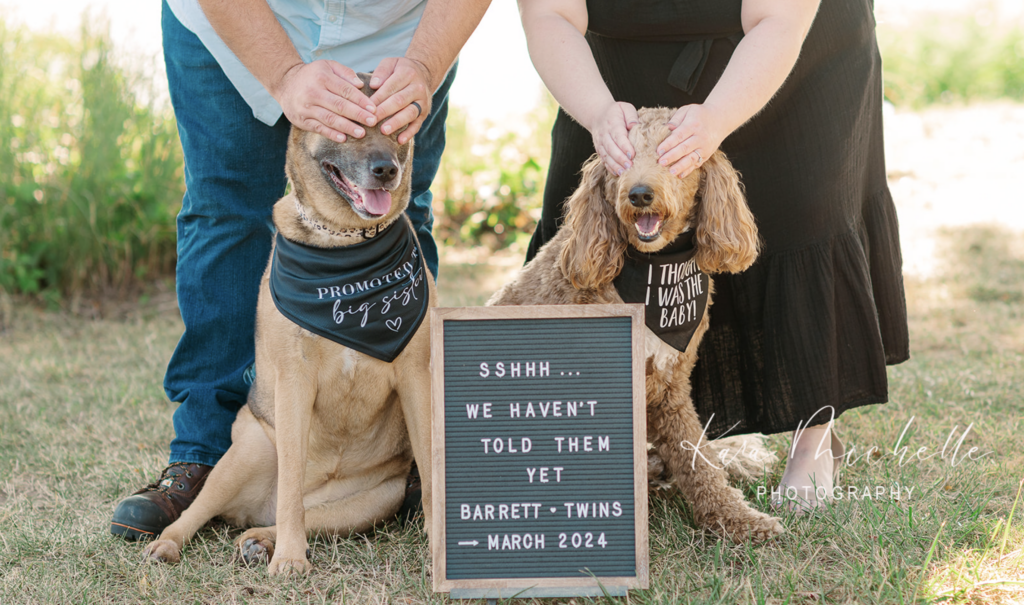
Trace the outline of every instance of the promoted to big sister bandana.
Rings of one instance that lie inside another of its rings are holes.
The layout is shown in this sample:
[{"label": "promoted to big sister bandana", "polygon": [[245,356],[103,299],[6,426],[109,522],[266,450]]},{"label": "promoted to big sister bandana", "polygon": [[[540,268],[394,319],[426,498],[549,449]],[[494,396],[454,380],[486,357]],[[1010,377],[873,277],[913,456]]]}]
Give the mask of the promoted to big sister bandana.
[{"label": "promoted to big sister bandana", "polygon": [[617,292],[626,303],[643,303],[645,307],[645,325],[666,343],[679,351],[685,351],[704,314],[708,299],[709,277],[698,268],[693,258],[696,251],[693,242],[693,231],[680,234],[669,246],[653,254],[647,254],[630,247],[626,250],[623,268],[614,282]]},{"label": "promoted to big sister bandana", "polygon": [[278,232],[271,266],[270,291],[276,307],[287,318],[308,331],[386,362],[392,362],[410,341],[426,315],[429,294],[421,255],[410,222],[403,218],[370,239],[351,246],[327,249],[313,247],[289,240]]}]

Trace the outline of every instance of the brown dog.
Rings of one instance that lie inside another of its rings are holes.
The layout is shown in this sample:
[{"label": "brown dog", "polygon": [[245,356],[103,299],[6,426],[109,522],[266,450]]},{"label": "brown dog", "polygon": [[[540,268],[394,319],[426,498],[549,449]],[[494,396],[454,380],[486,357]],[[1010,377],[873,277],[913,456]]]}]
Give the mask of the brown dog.
[{"label": "brown dog", "polygon": [[[633,166],[618,177],[608,172],[596,155],[584,166],[581,186],[567,202],[565,223],[556,235],[518,275],[491,298],[489,305],[572,304],[611,304],[624,302],[613,282],[621,273],[628,247],[644,253],[656,253],[675,241],[679,235],[693,230],[696,266],[706,273],[743,271],[754,262],[758,250],[757,231],[734,169],[721,151],[714,153],[701,168],[681,180],[658,164],[657,146],[670,133],[666,125],[674,110],[661,108],[639,110],[640,123],[628,133],[637,154]],[[751,509],[744,501],[741,492],[727,485],[726,474],[709,448],[690,396],[690,374],[697,358],[697,347],[708,326],[709,297],[702,316],[694,319],[695,329],[684,352],[665,344],[649,327],[646,331],[648,434],[676,484],[691,504],[698,524],[736,540],[768,538],[783,531],[778,519]],[[708,292],[714,292],[709,279]]]},{"label": "brown dog", "polygon": [[[425,320],[407,334],[407,344],[390,363],[319,335],[285,317],[275,301],[284,294],[271,290],[272,269],[269,265],[260,285],[256,333],[256,377],[246,406],[241,409],[232,427],[232,446],[212,471],[198,499],[144,551],[150,560],[177,562],[183,545],[210,519],[219,515],[233,524],[252,527],[236,540],[245,562],[270,557],[269,574],[308,572],[307,535],[318,532],[342,534],[364,531],[395,514],[403,500],[407,476],[413,456],[422,470],[422,497],[426,519],[431,514],[429,328]],[[286,168],[293,190],[274,205],[273,218],[279,234],[303,250],[347,248],[347,255],[398,229],[411,229],[403,213],[410,199],[413,142],[399,146],[396,133],[387,137],[374,127],[362,138],[339,143],[293,127],[289,140]],[[355,289],[339,282],[336,288],[313,289],[313,305],[336,303],[326,311],[328,319],[357,328],[377,322],[393,330],[402,320],[378,314],[415,301],[417,290],[391,291],[355,310],[342,296]],[[419,260],[420,273],[398,269],[379,277],[408,279],[433,306],[437,295],[427,266]],[[286,242],[277,239],[274,259],[279,259]],[[414,261],[419,254],[415,244],[409,253]]]}]

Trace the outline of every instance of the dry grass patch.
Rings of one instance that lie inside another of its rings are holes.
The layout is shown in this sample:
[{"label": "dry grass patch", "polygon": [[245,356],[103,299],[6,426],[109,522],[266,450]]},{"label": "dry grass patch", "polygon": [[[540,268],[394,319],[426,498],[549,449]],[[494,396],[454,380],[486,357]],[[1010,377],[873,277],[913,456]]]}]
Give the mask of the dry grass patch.
[{"label": "dry grass patch", "polygon": [[[628,603],[908,603],[918,601],[960,603],[1010,603],[1024,598],[1020,575],[1024,543],[1021,504],[1008,524],[1024,462],[1018,441],[1024,419],[1024,336],[1020,329],[1024,303],[1016,296],[1024,279],[1024,256],[1019,249],[1020,233],[994,228],[963,228],[939,235],[946,269],[939,277],[908,281],[913,360],[890,369],[891,403],[847,412],[838,424],[859,457],[842,473],[843,486],[902,488],[901,497],[845,499],[816,517],[783,516],[788,532],[768,545],[733,545],[695,530],[687,505],[676,496],[654,497],[651,503],[651,589],[630,594]],[[301,579],[271,579],[262,568],[248,569],[231,563],[231,540],[241,532],[221,524],[204,528],[176,567],[143,564],[140,546],[108,535],[109,516],[118,500],[147,481],[165,463],[172,409],[160,387],[163,369],[181,330],[179,318],[157,299],[117,320],[41,311],[21,301],[14,304],[9,329],[0,335],[0,603],[444,603],[448,597],[432,593],[426,540],[419,528],[390,524],[369,537],[318,538],[311,543],[314,572]],[[481,304],[515,267],[515,260],[450,258],[442,270],[442,305]],[[742,485],[751,501],[780,478],[781,466],[760,483]],[[789,438],[773,435],[770,445],[783,454]],[[901,444],[909,447],[902,460],[892,450],[909,422]],[[607,599],[543,600],[547,603],[597,603]],[[949,455],[970,424],[954,462]]]}]

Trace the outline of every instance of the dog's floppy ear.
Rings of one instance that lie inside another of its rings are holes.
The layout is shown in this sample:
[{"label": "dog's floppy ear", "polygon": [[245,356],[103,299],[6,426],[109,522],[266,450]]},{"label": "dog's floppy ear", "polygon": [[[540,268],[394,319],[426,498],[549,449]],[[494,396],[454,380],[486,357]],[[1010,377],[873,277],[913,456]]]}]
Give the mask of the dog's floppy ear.
[{"label": "dog's floppy ear", "polygon": [[702,167],[700,194],[696,232],[696,263],[706,273],[735,272],[746,270],[756,259],[759,247],[757,228],[752,214],[748,208],[738,174],[722,152],[716,151]]},{"label": "dog's floppy ear", "polygon": [[599,157],[595,154],[583,167],[581,185],[566,203],[566,214],[563,229],[569,229],[568,239],[561,252],[560,267],[563,274],[576,288],[582,290],[593,289],[611,282],[621,271],[626,244],[626,240],[612,202],[606,199],[607,178],[611,177]]}]

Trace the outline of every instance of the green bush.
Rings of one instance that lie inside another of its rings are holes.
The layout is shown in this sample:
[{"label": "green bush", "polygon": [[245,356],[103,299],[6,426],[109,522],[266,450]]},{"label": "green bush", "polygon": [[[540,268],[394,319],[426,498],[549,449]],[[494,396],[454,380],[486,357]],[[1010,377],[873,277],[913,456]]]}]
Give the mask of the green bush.
[{"label": "green bush", "polygon": [[41,293],[50,297],[67,294],[125,291],[155,277],[172,274],[175,258],[174,219],[183,194],[182,157],[171,110],[140,101],[139,92],[148,89],[138,74],[115,63],[108,29],[85,18],[77,40],[12,28],[0,21],[0,288],[21,293]]},{"label": "green bush", "polygon": [[965,102],[1003,98],[1024,101],[1024,29],[1020,24],[981,25],[976,17],[947,15],[923,18],[906,27],[880,25],[877,34],[883,62],[885,96],[892,104],[917,108],[935,102]]},{"label": "green bush", "polygon": [[539,217],[543,191],[550,155],[550,133],[558,105],[546,93],[542,100],[526,117],[518,129],[491,125],[481,130],[469,121],[464,110],[452,106],[447,121],[447,144],[440,168],[433,185],[435,220],[434,235],[444,245],[483,245],[495,251],[516,242],[523,244],[528,241]]}]

